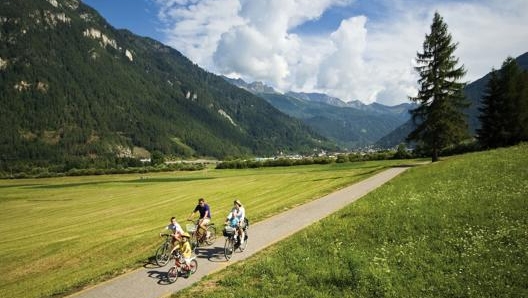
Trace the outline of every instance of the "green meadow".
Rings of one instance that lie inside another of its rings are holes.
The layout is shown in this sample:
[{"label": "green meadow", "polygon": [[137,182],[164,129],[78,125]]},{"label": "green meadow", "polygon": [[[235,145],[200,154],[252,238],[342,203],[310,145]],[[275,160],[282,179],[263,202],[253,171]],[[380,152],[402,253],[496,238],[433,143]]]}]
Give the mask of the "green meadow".
[{"label": "green meadow", "polygon": [[207,277],[197,284],[173,296],[182,297],[408,297],[528,297],[528,143],[515,147],[446,158],[437,163],[412,168],[344,209],[242,262],[231,265],[222,271]]},{"label": "green meadow", "polygon": [[317,198],[370,176],[388,167],[399,165],[403,161],[375,161],[367,162],[236,170],[219,170],[209,169],[193,172],[181,172],[146,174],[73,177],[9,180],[0,180],[0,297],[59,297],[142,266],[150,260],[161,240],[158,235],[173,215],[183,224],[201,196],[212,206],[213,222],[220,224],[231,207],[234,199],[238,198],[244,203],[253,222],[259,221],[285,210]]}]

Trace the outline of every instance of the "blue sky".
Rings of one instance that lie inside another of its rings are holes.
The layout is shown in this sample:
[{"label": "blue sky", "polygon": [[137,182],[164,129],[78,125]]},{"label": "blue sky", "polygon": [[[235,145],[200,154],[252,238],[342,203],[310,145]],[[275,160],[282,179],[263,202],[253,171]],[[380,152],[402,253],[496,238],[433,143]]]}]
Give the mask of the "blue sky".
[{"label": "blue sky", "polygon": [[148,0],[82,0],[82,2],[97,10],[110,24],[116,28],[125,28],[130,30],[134,33],[141,36],[147,36],[155,39],[159,41],[163,41],[164,35],[161,29],[163,25],[159,20],[157,16],[158,12],[158,7],[155,2]]},{"label": "blue sky", "polygon": [[136,34],[153,38],[178,50],[194,62],[211,72],[249,81],[261,81],[281,91],[322,92],[346,101],[359,100],[365,103],[377,102],[392,105],[408,101],[406,97],[416,95],[417,75],[413,69],[416,53],[421,51],[425,34],[429,33],[434,12],[438,11],[446,23],[454,41],[459,43],[455,54],[467,70],[465,81],[474,81],[489,72],[492,67],[499,68],[508,56],[516,57],[528,51],[528,1],[523,0],[337,0],[82,0],[88,5],[94,8],[114,27],[128,29]]}]

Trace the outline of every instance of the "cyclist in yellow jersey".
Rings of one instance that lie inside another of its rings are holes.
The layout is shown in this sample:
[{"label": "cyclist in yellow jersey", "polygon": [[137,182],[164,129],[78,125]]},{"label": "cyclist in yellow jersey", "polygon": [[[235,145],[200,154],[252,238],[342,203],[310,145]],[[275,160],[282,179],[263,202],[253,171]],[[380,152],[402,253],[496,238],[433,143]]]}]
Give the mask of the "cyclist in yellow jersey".
[{"label": "cyclist in yellow jersey", "polygon": [[176,250],[178,249],[184,258],[185,262],[185,265],[188,267],[190,264],[192,253],[192,249],[189,241],[190,235],[186,232],[184,232],[181,236],[181,241],[177,243],[173,249],[172,248],[171,254]]}]

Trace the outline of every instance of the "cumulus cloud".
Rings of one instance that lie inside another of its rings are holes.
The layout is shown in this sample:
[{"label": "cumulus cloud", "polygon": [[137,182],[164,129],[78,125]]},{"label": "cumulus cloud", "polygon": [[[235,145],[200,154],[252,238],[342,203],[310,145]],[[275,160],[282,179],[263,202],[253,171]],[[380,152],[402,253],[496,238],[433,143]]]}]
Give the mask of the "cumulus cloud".
[{"label": "cumulus cloud", "polygon": [[464,64],[468,71],[466,78],[471,81],[477,79],[491,71],[491,67],[500,68],[501,64],[508,56],[516,57],[528,51],[528,5],[528,1],[520,0],[510,1],[485,1],[473,4],[469,3],[453,4],[442,7],[438,10],[448,25],[454,40],[460,42],[456,53],[460,58],[460,62]]},{"label": "cumulus cloud", "polygon": [[288,75],[288,62],[282,52],[280,45],[274,44],[272,39],[261,32],[250,26],[240,26],[234,28],[227,33],[223,34],[213,55],[215,66],[221,73],[229,74],[237,76],[247,76],[266,81],[278,83]]},{"label": "cumulus cloud", "polygon": [[165,25],[165,43],[180,51],[194,62],[210,70],[213,65],[212,55],[216,49],[222,35],[233,27],[243,24],[244,20],[238,15],[241,9],[239,0],[209,0],[205,1],[195,0],[151,0],[156,2],[159,6],[159,18]]},{"label": "cumulus cloud", "polygon": [[[497,0],[470,1],[394,0],[372,0],[368,1],[334,0],[151,0],[159,5],[159,19],[165,24],[166,43],[179,50],[197,64],[214,73],[243,78],[247,81],[262,81],[278,89],[311,92],[323,92],[340,98],[345,101],[360,100],[366,103],[376,102],[392,105],[408,101],[406,97],[415,95],[417,76],[413,69],[413,60],[421,49],[425,34],[429,33],[433,15],[436,10],[444,17],[454,41],[460,44],[455,54],[468,71],[466,80],[471,81],[479,78],[502,63],[507,56],[515,57],[528,51],[528,1],[520,0],[501,1]],[[323,25],[340,15],[343,19],[331,30],[313,33],[305,30],[296,30],[308,23]],[[343,13],[329,15],[329,11],[337,8]],[[375,5],[376,16],[369,13]]]},{"label": "cumulus cloud", "polygon": [[364,54],[367,44],[367,31],[365,27],[366,17],[362,16],[343,20],[337,30],[331,34],[329,38],[332,44],[334,51],[322,59],[319,65],[316,88],[323,89],[327,92],[345,100],[353,99],[370,100],[369,97],[376,87],[371,85],[365,89],[368,78],[372,76],[372,69],[365,63]]}]

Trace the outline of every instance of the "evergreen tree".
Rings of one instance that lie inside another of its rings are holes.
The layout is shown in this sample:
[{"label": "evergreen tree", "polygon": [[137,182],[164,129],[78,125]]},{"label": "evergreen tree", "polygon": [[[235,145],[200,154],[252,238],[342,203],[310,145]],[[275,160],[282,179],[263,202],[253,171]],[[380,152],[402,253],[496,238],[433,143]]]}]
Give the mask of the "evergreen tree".
[{"label": "evergreen tree", "polygon": [[407,141],[416,140],[422,146],[430,150],[433,163],[438,160],[440,149],[457,143],[467,137],[467,116],[463,113],[463,109],[468,106],[463,93],[464,84],[458,81],[466,74],[463,66],[457,67],[458,61],[453,55],[458,43],[452,43],[452,39],[442,18],[437,11],[434,16],[430,34],[426,35],[423,45],[423,53],[417,53],[417,61],[418,65],[415,69],[421,77],[418,81],[420,88],[417,96],[409,99],[419,104],[418,108],[411,110],[412,118],[416,126],[415,130],[409,134]]},{"label": "evergreen tree", "polygon": [[502,83],[504,86],[504,91],[505,103],[508,113],[503,116],[507,119],[506,126],[510,136],[506,145],[514,145],[522,141],[528,140],[527,127],[527,117],[528,85],[527,72],[520,69],[515,59],[508,57],[504,63],[501,71],[502,79]]},{"label": "evergreen tree", "polygon": [[499,72],[497,70],[493,69],[482,100],[482,107],[478,110],[482,113],[479,117],[481,124],[480,129],[477,129],[477,138],[483,147],[492,148],[499,147],[504,144],[505,130],[504,117],[503,119],[504,110],[503,99]]},{"label": "evergreen tree", "polygon": [[481,114],[478,119],[481,121],[481,127],[478,131],[478,139],[482,146],[489,148],[494,148],[513,145],[519,142],[528,140],[528,73],[520,69],[515,59],[509,57],[504,61],[500,71],[493,70],[482,101]]},{"label": "evergreen tree", "polygon": [[519,106],[518,105],[519,112],[518,117],[519,121],[518,125],[519,129],[519,141],[524,142],[528,141],[528,71],[524,70],[522,74],[519,81],[519,85],[521,89],[519,96],[519,102],[518,100]]}]

